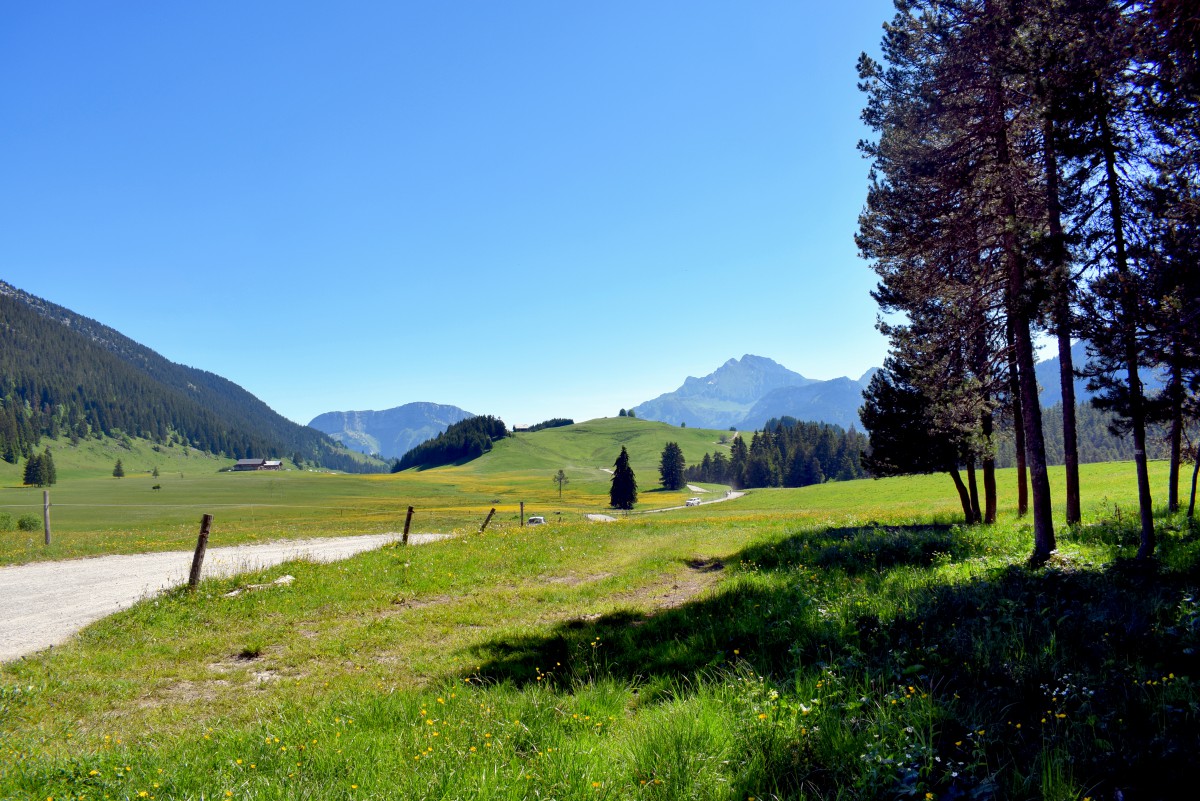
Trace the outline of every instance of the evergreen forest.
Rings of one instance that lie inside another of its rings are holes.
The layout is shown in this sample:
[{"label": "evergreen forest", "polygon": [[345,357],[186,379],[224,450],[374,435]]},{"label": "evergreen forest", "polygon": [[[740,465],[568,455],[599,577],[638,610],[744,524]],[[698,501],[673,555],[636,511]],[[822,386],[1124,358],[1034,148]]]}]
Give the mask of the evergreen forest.
[{"label": "evergreen forest", "polygon": [[790,416],[768,421],[762,430],[754,433],[748,446],[740,434],[732,440],[729,457],[720,451],[710,455],[706,453],[700,462],[687,467],[686,476],[688,481],[731,485],[738,489],[771,487],[799,487],[822,483],[827,480],[848,480],[865,477],[866,473],[861,463],[860,455],[868,446],[868,438],[852,427],[848,432],[833,424],[798,421]]},{"label": "evergreen forest", "polygon": [[196,449],[233,458],[293,458],[348,472],[361,472],[375,469],[320,432],[284,419],[244,389],[217,375],[174,363],[105,326],[0,282],[0,458],[14,464],[33,455],[42,438],[67,438],[74,443],[88,437],[142,437],[164,445]]},{"label": "evergreen forest", "polygon": [[[1151,426],[1165,426],[1170,467],[1166,507],[1178,510],[1181,466],[1195,450],[1185,432],[1200,410],[1200,29],[1193,2],[1124,3],[1113,0],[903,0],[884,32],[881,61],[861,55],[858,70],[871,137],[859,144],[872,169],[856,242],[878,276],[879,328],[890,340],[889,356],[866,390],[862,419],[872,439],[866,466],[875,475],[947,471],[953,479],[967,522],[995,522],[998,421],[1011,419],[1020,513],[1029,515],[1035,537],[1030,563],[1043,564],[1056,549],[1044,416],[1057,414],[1066,474],[1065,523],[1079,524],[1081,440],[1073,382],[1077,373],[1086,376],[1098,407],[1114,415],[1115,426],[1129,435],[1139,490],[1140,558],[1149,559],[1156,548],[1148,464]],[[1040,409],[1034,363],[1034,339],[1048,336],[1057,343],[1063,403],[1055,410]],[[1147,369],[1166,376],[1161,392],[1147,392],[1141,377]],[[1086,342],[1086,364],[1073,363],[1071,343]]]},{"label": "evergreen forest", "polygon": [[477,458],[492,449],[493,442],[507,437],[509,433],[503,421],[492,416],[477,416],[453,424],[433,439],[414,447],[394,462],[391,472],[395,473],[411,468],[425,469],[457,463]]}]

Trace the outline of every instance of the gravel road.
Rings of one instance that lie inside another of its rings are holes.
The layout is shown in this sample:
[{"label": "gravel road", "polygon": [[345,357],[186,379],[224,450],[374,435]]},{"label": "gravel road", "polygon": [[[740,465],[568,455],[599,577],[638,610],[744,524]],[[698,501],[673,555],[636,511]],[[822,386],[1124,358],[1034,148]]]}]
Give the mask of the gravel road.
[{"label": "gravel road", "polygon": [[[87,625],[168,588],[186,583],[194,554],[188,550],[147,554],[119,555],[0,567],[0,662],[7,662],[63,642]],[[343,559],[363,551],[375,549],[400,538],[398,532],[385,534],[286,541],[259,544],[208,548],[201,576],[205,578],[247,572],[302,558],[325,562]],[[421,544],[443,538],[440,534],[410,534],[410,544]]]}]

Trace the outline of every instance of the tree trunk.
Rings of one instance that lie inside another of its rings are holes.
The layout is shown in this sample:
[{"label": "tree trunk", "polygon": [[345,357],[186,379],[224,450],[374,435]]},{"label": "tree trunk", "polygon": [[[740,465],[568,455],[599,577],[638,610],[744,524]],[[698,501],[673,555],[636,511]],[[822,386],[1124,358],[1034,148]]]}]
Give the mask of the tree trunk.
[{"label": "tree trunk", "polygon": [[1171,513],[1177,513],[1180,507],[1179,490],[1180,469],[1182,456],[1183,423],[1183,397],[1184,393],[1182,369],[1177,351],[1173,353],[1174,362],[1171,366],[1171,373],[1169,387],[1171,408],[1170,451],[1170,460],[1168,485],[1168,508]]},{"label": "tree trunk", "polygon": [[1022,517],[1028,513],[1028,485],[1025,436],[1022,421],[1023,417],[1014,332],[1011,319],[1007,323],[1009,386],[1009,396],[1013,421],[1014,445],[1018,490],[1018,516]]},{"label": "tree trunk", "polygon": [[960,473],[957,467],[952,465],[948,469],[957,490],[963,510],[966,523],[970,524],[974,522],[974,512],[972,508],[970,496],[967,488],[963,481]]},{"label": "tree trunk", "polygon": [[1026,286],[1028,262],[1017,241],[1018,204],[1008,180],[1012,164],[1006,117],[1007,103],[1002,79],[996,74],[993,85],[995,91],[992,110],[994,142],[999,176],[1001,208],[1003,219],[1002,247],[1006,272],[1007,311],[1014,338],[1018,383],[1022,408],[1021,423],[1024,430],[1032,496],[1034,548],[1029,560],[1032,565],[1044,564],[1056,548],[1041,412],[1034,369],[1034,353],[1031,330],[1031,322],[1035,314]]},{"label": "tree trunk", "polygon": [[1109,204],[1114,240],[1114,266],[1117,271],[1121,289],[1120,325],[1129,389],[1129,417],[1132,429],[1138,486],[1141,536],[1137,559],[1148,559],[1153,556],[1155,547],[1152,502],[1149,483],[1146,448],[1145,413],[1142,385],[1138,371],[1138,358],[1136,337],[1138,293],[1130,273],[1123,229],[1123,215],[1116,164],[1116,148],[1109,121],[1109,111],[1102,108],[1099,119]]},{"label": "tree trunk", "polygon": [[982,521],[982,514],[980,506],[980,499],[976,475],[976,470],[974,457],[970,457],[967,462],[968,486],[972,512],[972,523],[978,523]]},{"label": "tree trunk", "polygon": [[1066,486],[1066,523],[1071,526],[1078,525],[1082,520],[1081,509],[1073,362],[1070,338],[1071,331],[1070,280],[1061,217],[1061,205],[1059,193],[1059,173],[1055,127],[1049,107],[1043,122],[1048,228],[1050,239],[1050,264],[1054,277],[1054,324],[1058,347],[1062,398],[1064,459]]},{"label": "tree trunk", "polygon": [[1188,514],[1188,519],[1194,519],[1198,479],[1200,479],[1200,453],[1197,453],[1194,463]]},{"label": "tree trunk", "polygon": [[982,466],[983,474],[985,505],[983,523],[990,525],[996,523],[997,507],[997,488],[996,484],[994,451],[992,447],[993,425],[993,417],[991,412],[986,412],[982,417],[982,432],[987,444]]}]

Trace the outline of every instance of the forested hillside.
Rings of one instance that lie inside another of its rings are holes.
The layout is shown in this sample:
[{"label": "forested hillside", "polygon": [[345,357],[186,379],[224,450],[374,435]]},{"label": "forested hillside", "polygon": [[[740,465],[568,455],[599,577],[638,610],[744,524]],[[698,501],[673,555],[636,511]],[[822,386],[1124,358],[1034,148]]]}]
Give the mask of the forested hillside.
[{"label": "forested hillside", "polygon": [[393,464],[392,473],[415,467],[424,469],[476,458],[491,450],[494,441],[507,437],[509,433],[503,421],[491,416],[476,416],[454,424],[435,438],[419,445],[409,451]]},{"label": "forested hillside", "polygon": [[42,437],[139,436],[158,442],[172,442],[232,458],[291,457],[336,469],[358,471],[375,469],[318,431],[288,421],[245,390],[220,376],[174,363],[108,327],[0,282],[0,456],[11,463],[29,455]]},{"label": "forested hillside", "polygon": [[822,483],[827,480],[852,480],[866,475],[860,461],[861,454],[868,447],[868,438],[852,427],[848,430],[827,423],[798,421],[793,417],[768,420],[762,430],[754,433],[748,445],[740,435],[732,439],[728,457],[721,451],[705,453],[701,461],[688,467],[685,472],[686,480],[731,485],[737,488],[783,487],[799,487]]}]

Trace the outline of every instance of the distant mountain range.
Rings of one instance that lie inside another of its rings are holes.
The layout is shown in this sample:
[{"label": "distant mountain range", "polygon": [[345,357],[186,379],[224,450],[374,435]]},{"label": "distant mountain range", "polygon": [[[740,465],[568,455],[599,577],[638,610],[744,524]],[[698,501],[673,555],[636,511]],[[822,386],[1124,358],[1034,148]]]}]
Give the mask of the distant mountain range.
[{"label": "distant mountain range", "polygon": [[858,409],[862,404],[862,393],[874,372],[874,367],[858,379],[843,377],[825,381],[812,379],[790,370],[768,358],[748,354],[739,359],[731,359],[711,374],[700,378],[688,377],[679,389],[635,406],[637,417],[693,427],[724,429],[732,427],[742,430],[760,429],[769,419],[790,416],[799,420],[831,423],[846,428],[862,425],[858,422]]},{"label": "distant mountain range", "polygon": [[[636,417],[703,428],[757,430],[772,418],[793,417],[799,420],[835,424],[847,429],[852,425],[861,428],[858,412],[863,402],[862,393],[878,368],[873,368],[857,379],[842,377],[824,381],[811,379],[790,370],[768,358],[745,354],[741,359],[731,359],[706,377],[687,377],[680,388],[633,407]],[[1059,359],[1056,355],[1036,364],[1036,373],[1043,408],[1061,403],[1062,395],[1059,374]],[[1083,367],[1087,359],[1085,343],[1080,342],[1071,347],[1075,368]],[[1077,403],[1086,403],[1093,395],[1086,389],[1086,379],[1074,380]],[[1162,381],[1146,370],[1143,380],[1149,392],[1161,390]]]},{"label": "distant mountain range", "polygon": [[476,416],[455,406],[431,403],[415,402],[382,411],[349,411],[329,412],[319,415],[310,422],[309,426],[325,433],[346,446],[362,453],[378,455],[386,459],[399,458],[416,446],[437,436],[453,424]]}]

